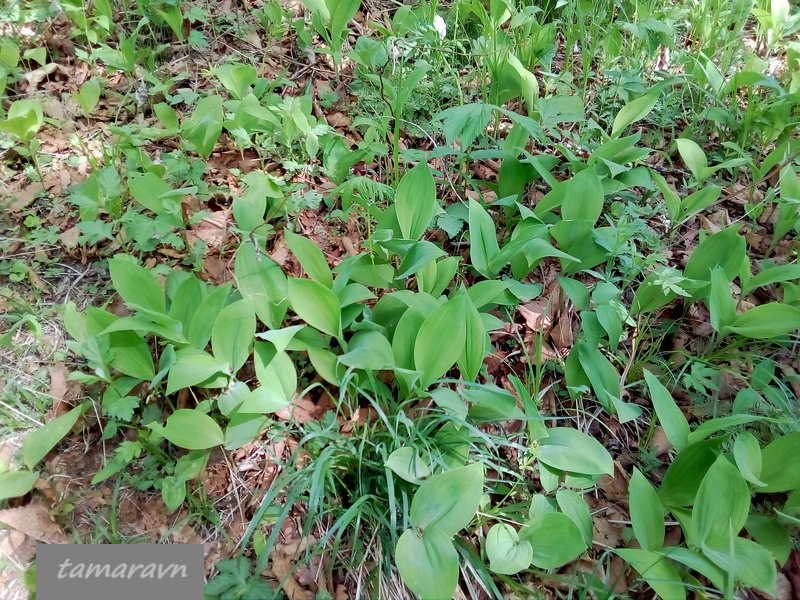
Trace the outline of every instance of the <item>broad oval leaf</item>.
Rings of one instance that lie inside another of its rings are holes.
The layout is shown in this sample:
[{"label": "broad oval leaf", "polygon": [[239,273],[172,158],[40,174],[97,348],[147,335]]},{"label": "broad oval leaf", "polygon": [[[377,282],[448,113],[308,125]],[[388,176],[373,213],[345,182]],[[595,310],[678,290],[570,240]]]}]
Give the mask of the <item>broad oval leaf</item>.
[{"label": "broad oval leaf", "polygon": [[740,472],[745,479],[756,486],[762,486],[767,485],[759,479],[762,467],[762,452],[758,441],[753,434],[743,431],[738,434],[734,443],[733,453],[736,464]]},{"label": "broad oval leaf", "polygon": [[241,300],[228,305],[217,315],[212,330],[211,344],[214,357],[221,362],[227,362],[230,366],[230,372],[233,374],[237,373],[248,359],[256,330],[256,318],[250,301]]},{"label": "broad oval leaf", "polygon": [[357,332],[348,342],[348,352],[339,357],[339,362],[349,367],[376,371],[394,368],[394,357],[391,345],[384,335],[377,331],[368,330]]},{"label": "broad oval leaf", "polygon": [[458,363],[462,378],[468,381],[474,381],[477,377],[488,350],[489,342],[482,318],[468,296],[465,295],[465,300],[464,304],[465,312],[462,316],[465,327],[465,342],[462,354],[458,359]]},{"label": "broad oval leaf", "polygon": [[392,470],[398,476],[411,483],[419,484],[421,479],[423,479],[430,475],[431,469],[427,462],[423,459],[415,449],[409,446],[405,446],[396,450],[391,453],[385,462],[385,466]]},{"label": "broad oval leaf", "polygon": [[727,537],[719,540],[711,540],[703,546],[702,550],[707,557],[726,572],[735,575],[736,579],[747,586],[758,588],[773,597],[775,592],[777,574],[774,559],[767,549],[753,541],[738,536],[729,541]]},{"label": "broad oval leaf", "polygon": [[722,439],[711,439],[692,444],[679,453],[668,468],[658,492],[659,497],[664,505],[671,508],[691,505],[694,500],[703,478],[718,456],[718,449],[722,442]]},{"label": "broad oval leaf", "polygon": [[544,569],[558,568],[572,561],[585,551],[587,547],[580,529],[570,517],[562,513],[556,512],[543,514],[533,519],[520,533],[520,538],[531,543],[533,550],[532,565]]},{"label": "broad oval leaf", "polygon": [[469,206],[470,260],[472,265],[475,270],[486,278],[491,279],[498,273],[495,269],[496,258],[500,251],[494,222],[488,212],[474,200],[470,199]]},{"label": "broad oval leaf", "polygon": [[539,441],[540,445],[537,456],[538,460],[557,470],[593,475],[607,474],[612,476],[614,471],[613,460],[609,452],[594,438],[576,429],[557,427],[548,430],[549,436]]},{"label": "broad oval leaf", "polygon": [[786,304],[775,302],[771,302],[753,308],[737,316],[730,327],[729,330],[740,335],[754,339],[770,339],[791,333],[800,328],[800,309]]},{"label": "broad oval leaf", "polygon": [[11,472],[0,473],[0,501],[25,495],[34,487],[39,476],[39,472],[21,471],[9,471]]},{"label": "broad oval leaf", "polygon": [[330,289],[333,284],[332,274],[324,255],[318,246],[312,241],[307,238],[292,232],[287,229],[284,234],[287,245],[299,262],[304,271],[308,277]]},{"label": "broad oval leaf", "polygon": [[404,239],[415,240],[420,239],[428,227],[438,208],[434,179],[426,163],[421,162],[403,176],[398,184],[395,199],[395,207],[397,219]]},{"label": "broad oval leaf", "polygon": [[226,370],[226,363],[221,361],[207,353],[193,348],[185,348],[176,353],[177,360],[170,370],[167,383],[166,395],[171,394],[178,390],[200,384],[210,379],[215,375],[222,373]]},{"label": "broad oval leaf", "polygon": [[292,308],[305,322],[323,332],[335,337],[340,336],[341,314],[341,307],[339,298],[329,289],[321,284],[311,280],[291,278],[288,281],[288,292]]},{"label": "broad oval leaf", "polygon": [[641,549],[629,548],[613,550],[616,554],[633,567],[660,597],[667,599],[681,600],[686,598],[686,589],[677,570],[662,556],[654,552]]},{"label": "broad oval leaf", "polygon": [[695,499],[692,515],[692,523],[697,543],[702,544],[710,540],[726,539],[730,531],[735,535],[744,527],[750,508],[750,494],[747,484],[735,466],[724,456],[720,456],[710,468],[703,479]]},{"label": "broad oval leaf", "polygon": [[224,435],[219,425],[208,415],[195,409],[178,409],[168,417],[165,425],[154,423],[146,425],[160,434],[169,441],[179,447],[191,450],[202,450],[224,443]]},{"label": "broad oval leaf", "polygon": [[738,232],[739,226],[730,226],[717,233],[713,234],[701,242],[691,255],[684,270],[684,274],[686,278],[702,281],[709,281],[712,268],[719,266],[725,274],[728,281],[732,281],[737,274],[745,256],[746,245],[745,240]]},{"label": "broad oval leaf", "polygon": [[198,102],[192,115],[181,127],[183,136],[193,144],[198,154],[203,158],[208,158],[212,152],[215,144],[222,132],[223,118],[223,109],[221,96],[216,95],[204,97]]},{"label": "broad oval leaf", "polygon": [[446,471],[432,476],[421,485],[413,497],[410,509],[410,520],[413,525],[425,531],[432,526],[450,537],[468,525],[478,508],[483,491],[484,477],[482,464],[474,463],[469,465]]},{"label": "broad oval leaf", "polygon": [[395,550],[395,562],[405,585],[424,600],[441,600],[453,597],[458,581],[459,565],[457,552],[448,535],[435,528],[425,530],[422,539],[413,530],[406,530],[398,540]]},{"label": "broad oval leaf", "polygon": [[259,320],[272,330],[280,327],[286,312],[287,279],[281,268],[267,256],[260,253],[252,243],[248,242],[240,245],[235,260],[235,272],[238,290],[244,298],[251,301]]},{"label": "broad oval leaf", "polygon": [[131,261],[129,257],[118,256],[107,260],[112,281],[117,292],[128,305],[135,310],[140,308],[157,313],[165,313],[165,300],[164,293],[151,271]]},{"label": "broad oval leaf", "polygon": [[466,332],[464,321],[465,304],[467,300],[465,296],[459,295],[438,307],[422,322],[414,344],[414,364],[416,369],[422,373],[420,380],[420,386],[425,389],[447,372],[457,361],[465,348]]},{"label": "broad oval leaf", "polygon": [[487,535],[485,544],[486,554],[489,559],[489,569],[496,573],[510,575],[516,574],[529,566],[533,557],[533,548],[528,540],[520,541],[517,531],[507,523],[497,523],[491,527]]},{"label": "broad oval leaf", "polygon": [[757,491],[761,493],[768,493],[788,491],[800,488],[800,461],[797,460],[798,448],[800,448],[800,432],[793,432],[785,435],[773,441],[762,450],[762,466],[760,478],[766,485]]},{"label": "broad oval leaf", "polygon": [[676,141],[678,151],[685,164],[690,170],[696,179],[702,179],[706,177],[708,168],[706,156],[701,147],[695,142],[687,138],[678,138]]}]

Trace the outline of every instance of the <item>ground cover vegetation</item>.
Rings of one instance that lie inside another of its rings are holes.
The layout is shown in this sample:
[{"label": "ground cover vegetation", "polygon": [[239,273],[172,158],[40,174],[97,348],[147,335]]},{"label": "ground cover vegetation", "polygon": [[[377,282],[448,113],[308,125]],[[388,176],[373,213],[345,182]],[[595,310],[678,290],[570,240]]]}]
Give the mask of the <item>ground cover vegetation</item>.
[{"label": "ground cover vegetation", "polygon": [[800,267],[797,263],[800,192],[800,7],[787,0],[586,1],[194,0],[8,0],[0,13],[0,357],[0,511],[3,585],[11,598],[34,596],[33,542],[206,543],[206,599],[776,598],[800,597],[800,375]]}]

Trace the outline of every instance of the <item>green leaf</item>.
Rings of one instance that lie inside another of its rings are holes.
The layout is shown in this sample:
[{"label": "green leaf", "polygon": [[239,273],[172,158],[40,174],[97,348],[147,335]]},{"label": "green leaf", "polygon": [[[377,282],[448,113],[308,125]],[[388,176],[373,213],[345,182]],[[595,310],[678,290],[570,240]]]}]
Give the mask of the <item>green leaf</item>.
[{"label": "green leaf", "polygon": [[206,381],[218,374],[224,373],[228,365],[207,353],[194,348],[185,348],[176,352],[176,361],[170,370],[167,385],[166,394],[169,395],[181,389],[197,385]]},{"label": "green leaf", "polygon": [[604,197],[601,181],[592,169],[585,169],[567,181],[565,195],[561,205],[561,213],[563,220],[581,220],[596,223],[602,213]]},{"label": "green leaf", "polygon": [[733,332],[752,339],[769,339],[785,335],[793,332],[800,328],[800,309],[779,302],[772,302],[754,307],[741,314],[737,315],[729,329]]},{"label": "green leaf", "polygon": [[321,284],[327,288],[331,288],[333,284],[332,274],[324,255],[318,246],[313,242],[307,238],[294,233],[286,229],[284,232],[286,242],[289,248],[298,260],[306,275],[316,282]]},{"label": "green leaf", "polygon": [[592,544],[593,534],[593,523],[589,509],[582,495],[568,489],[559,489],[556,493],[556,500],[561,511],[572,519],[578,527],[582,534],[587,547]]},{"label": "green leaf", "polygon": [[108,264],[112,281],[117,292],[129,307],[136,309],[143,309],[156,313],[165,313],[165,303],[164,292],[151,272],[143,267],[131,261],[130,257],[120,257],[109,258]]},{"label": "green leaf", "polygon": [[642,119],[650,113],[655,106],[660,96],[660,92],[656,90],[648,93],[627,103],[616,115],[613,123],[611,135],[614,137],[631,124]]},{"label": "green leaf", "polygon": [[462,354],[458,360],[459,369],[463,380],[474,381],[478,375],[488,350],[488,339],[481,315],[474,306],[469,297],[465,295],[465,312],[462,317],[465,327],[465,342]]},{"label": "green leaf", "polygon": [[192,451],[180,457],[176,462],[174,474],[177,479],[183,481],[187,481],[198,477],[203,471],[207,465],[210,453],[207,451]]},{"label": "green leaf", "polygon": [[533,557],[533,548],[528,540],[520,541],[517,531],[509,525],[504,523],[497,523],[491,527],[486,537],[485,550],[490,562],[489,567],[494,573],[513,575],[527,568],[530,564]]},{"label": "green leaf", "polygon": [[552,512],[543,514],[531,520],[529,524],[520,531],[520,538],[530,543],[533,550],[533,556],[531,562],[534,566],[544,569],[552,569],[561,567],[572,561],[585,551],[587,547],[580,529],[570,517],[562,513]]},{"label": "green leaf", "polygon": [[348,342],[348,352],[339,357],[339,362],[349,367],[377,371],[395,368],[393,352],[391,345],[384,335],[377,331],[367,330],[357,332]]},{"label": "green leaf", "polygon": [[80,105],[85,117],[91,114],[99,102],[101,91],[100,81],[97,77],[93,77],[83,83],[75,97],[77,101]]},{"label": "green leaf", "polygon": [[317,282],[303,279],[289,278],[288,283],[288,293],[290,302],[293,309],[305,322],[323,332],[335,337],[340,336],[341,320],[341,307],[339,299],[334,292]]},{"label": "green leaf", "polygon": [[757,543],[765,547],[772,555],[775,561],[780,565],[785,565],[791,554],[793,545],[791,536],[785,527],[782,526],[776,518],[762,515],[755,515],[751,514],[748,517],[745,527],[749,535],[752,536]]},{"label": "green leaf", "polygon": [[22,443],[21,451],[23,461],[27,468],[31,469],[45,457],[71,430],[88,405],[79,405],[62,415],[56,418],[30,433]]},{"label": "green leaf", "polygon": [[403,237],[410,240],[417,240],[421,238],[430,224],[438,208],[434,179],[426,163],[422,162],[406,173],[401,179],[398,185],[395,198],[396,215]]},{"label": "green leaf", "polygon": [[738,468],[742,476],[749,482],[757,486],[762,486],[767,485],[759,479],[762,468],[762,454],[760,446],[757,439],[750,433],[745,431],[738,434],[734,443],[733,454]]},{"label": "green leaf", "polygon": [[230,295],[231,289],[229,284],[212,288],[205,296],[193,315],[186,333],[187,340],[197,349],[205,348],[211,338],[213,327],[217,317],[226,304]]},{"label": "green leaf", "polygon": [[800,488],[800,463],[797,459],[797,451],[800,446],[800,432],[794,432],[785,435],[773,441],[762,450],[762,468],[759,478],[767,485],[757,490],[761,493],[769,493],[789,491]]},{"label": "green leaf", "polygon": [[178,409],[168,417],[165,426],[158,423],[151,423],[146,426],[155,431],[172,443],[179,447],[191,450],[202,450],[222,444],[224,440],[223,432],[217,423],[208,415],[196,409]]},{"label": "green leaf", "polygon": [[162,478],[161,483],[161,492],[162,498],[167,509],[168,514],[175,512],[183,503],[186,497],[186,484],[184,480],[179,480],[173,476],[167,476]]},{"label": "green leaf", "polygon": [[[128,188],[132,197],[143,206],[149,210],[159,215],[165,212],[165,207],[163,199],[173,191],[171,187],[164,180],[153,173],[148,172],[146,173],[134,173],[129,175],[128,180]],[[179,207],[180,199],[176,204],[176,208]]]},{"label": "green leaf", "polygon": [[668,507],[678,507],[691,505],[707,471],[715,461],[718,455],[717,449],[722,442],[721,438],[698,442],[687,447],[676,455],[675,459],[668,468],[658,492],[663,504]]},{"label": "green leaf", "polygon": [[231,93],[231,97],[239,101],[251,92],[251,87],[258,81],[258,75],[256,70],[253,66],[239,63],[229,63],[215,67],[212,71],[214,75],[218,78],[227,91]]},{"label": "green leaf", "polygon": [[390,454],[384,464],[397,475],[409,483],[419,484],[421,479],[428,477],[431,473],[431,469],[427,462],[423,459],[415,449],[409,446],[405,446],[396,450]]},{"label": "green leaf", "polygon": [[243,297],[251,301],[259,320],[272,330],[280,327],[286,312],[287,279],[281,268],[265,254],[259,253],[252,243],[247,242],[240,245],[236,256],[234,269],[238,288]]},{"label": "green leaf", "polygon": [[656,414],[669,442],[679,451],[683,450],[688,444],[688,439],[690,431],[688,421],[676,403],[668,389],[664,386],[660,382],[652,373],[645,369],[644,374]]},{"label": "green leaf", "polygon": [[730,463],[726,457],[720,456],[710,468],[704,477],[696,496],[692,516],[692,524],[694,528],[694,538],[698,544],[702,544],[710,540],[727,539],[728,533],[737,534],[744,526],[750,509],[750,493],[745,481],[735,466]]},{"label": "green leaf", "polygon": [[671,564],[660,555],[650,551],[639,549],[628,548],[612,550],[633,567],[660,597],[672,600],[686,599],[686,590],[678,572]]},{"label": "green leaf", "polygon": [[410,520],[413,526],[427,532],[431,527],[448,536],[453,535],[468,525],[478,508],[483,491],[484,477],[483,466],[478,462],[469,465],[439,473],[428,478],[417,490],[412,500],[410,510]]},{"label": "green leaf", "polygon": [[540,445],[537,456],[538,460],[557,470],[593,475],[607,474],[612,476],[614,471],[613,460],[608,451],[594,438],[576,429],[557,427],[548,429],[549,436],[539,441]]},{"label": "green leaf", "polygon": [[110,334],[109,352],[110,356],[110,365],[122,373],[131,377],[144,380],[151,380],[155,375],[153,359],[150,348],[144,339],[132,331],[119,331]]},{"label": "green leaf", "polygon": [[714,330],[724,335],[727,331],[729,326],[734,322],[736,315],[736,309],[734,300],[731,292],[730,283],[720,267],[716,265],[711,272],[711,284],[709,298],[709,304],[710,320]]},{"label": "green leaf", "polygon": [[493,266],[500,251],[494,223],[488,212],[475,201],[470,198],[469,205],[470,258],[473,267],[478,273],[491,280],[497,273]]},{"label": "green leaf", "polygon": [[701,281],[709,281],[712,268],[719,266],[725,274],[728,281],[732,281],[737,274],[744,258],[746,246],[744,238],[738,234],[738,226],[732,226],[710,236],[698,245],[687,262],[684,272],[684,276],[689,279],[695,279]]},{"label": "green leaf", "polygon": [[708,185],[686,197],[681,203],[677,222],[670,224],[674,227],[684,222],[694,215],[702,211],[717,202],[722,190],[721,187],[714,185]]},{"label": "green leaf", "polygon": [[459,570],[458,555],[449,535],[435,528],[425,529],[422,539],[413,530],[406,530],[398,540],[395,550],[395,563],[405,584],[423,600],[440,600],[451,598],[455,592],[458,581]]},{"label": "green leaf", "polygon": [[775,592],[777,574],[774,559],[767,549],[753,541],[736,536],[732,541],[726,537],[721,539],[711,540],[703,546],[702,550],[709,559],[743,584],[757,588],[772,596]]},{"label": "green leaf", "polygon": [[203,97],[197,104],[191,117],[182,124],[182,134],[189,142],[193,144],[198,154],[204,159],[210,156],[222,131],[223,119],[223,109],[221,96],[216,95]]},{"label": "green leaf", "polygon": [[705,179],[708,175],[708,164],[705,154],[698,144],[692,140],[685,138],[678,138],[676,143],[679,153],[684,163],[698,180]]},{"label": "green leaf", "polygon": [[[414,343],[414,364],[417,370],[421,372],[420,386],[425,389],[447,372],[456,362],[464,351],[466,338],[466,330],[464,324],[465,305],[467,300],[465,296],[459,295],[438,307],[422,322]],[[442,344],[442,340],[447,340],[447,344]]]},{"label": "green leaf", "polygon": [[657,494],[652,485],[638,469],[634,468],[629,484],[628,491],[630,506],[630,515],[635,536],[643,549],[652,551],[659,550],[663,547],[665,531],[663,509]]},{"label": "green leaf", "polygon": [[214,357],[221,362],[227,362],[230,367],[230,371],[233,375],[238,372],[250,356],[250,350],[256,330],[256,319],[251,303],[246,300],[241,300],[228,305],[222,309],[215,320],[212,330],[211,343]]},{"label": "green leaf", "polygon": [[21,471],[9,471],[11,472],[0,473],[0,501],[25,495],[33,488],[37,481],[39,476],[39,472]]},{"label": "green leaf", "polygon": [[758,288],[776,283],[780,283],[800,279],[800,264],[794,263],[795,264],[778,265],[766,268],[743,283],[742,293],[746,295]]},{"label": "green leaf", "polygon": [[708,579],[719,590],[723,589],[725,584],[724,579],[724,574],[720,568],[703,555],[684,547],[670,547],[665,549],[660,554],[687,567],[692,570],[696,571]]}]

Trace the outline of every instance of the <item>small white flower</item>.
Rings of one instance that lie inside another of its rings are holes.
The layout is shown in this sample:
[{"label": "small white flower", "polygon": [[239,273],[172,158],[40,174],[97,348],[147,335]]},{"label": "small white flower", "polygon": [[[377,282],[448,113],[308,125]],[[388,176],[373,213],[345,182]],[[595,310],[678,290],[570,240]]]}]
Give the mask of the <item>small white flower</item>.
[{"label": "small white flower", "polygon": [[438,32],[440,39],[445,39],[446,35],[446,24],[444,20],[441,16],[437,14],[434,18],[433,25],[434,29]]}]

